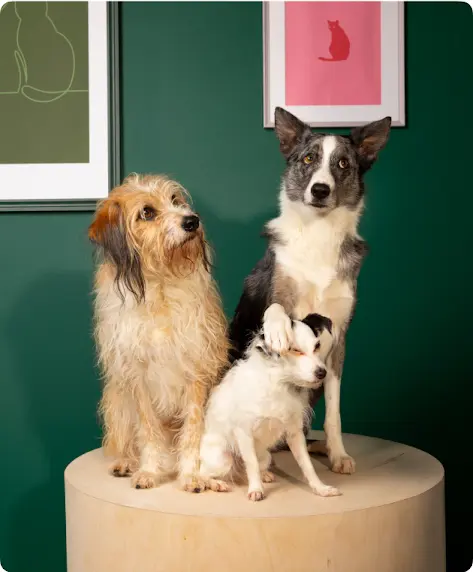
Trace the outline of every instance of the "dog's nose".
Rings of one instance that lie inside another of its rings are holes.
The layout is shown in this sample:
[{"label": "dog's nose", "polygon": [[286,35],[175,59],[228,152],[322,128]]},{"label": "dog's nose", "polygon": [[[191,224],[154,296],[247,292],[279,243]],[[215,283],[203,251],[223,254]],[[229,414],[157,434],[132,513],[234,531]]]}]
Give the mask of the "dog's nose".
[{"label": "dog's nose", "polygon": [[322,200],[328,197],[330,193],[330,188],[327,184],[323,183],[316,183],[312,185],[311,189],[311,193],[314,198],[318,200]]},{"label": "dog's nose", "polygon": [[183,217],[182,226],[183,229],[187,232],[192,232],[196,230],[199,226],[199,217],[195,215],[189,215],[191,216],[187,216]]},{"label": "dog's nose", "polygon": [[323,380],[326,376],[326,369],[321,367],[317,367],[315,371],[315,375],[318,380]]}]

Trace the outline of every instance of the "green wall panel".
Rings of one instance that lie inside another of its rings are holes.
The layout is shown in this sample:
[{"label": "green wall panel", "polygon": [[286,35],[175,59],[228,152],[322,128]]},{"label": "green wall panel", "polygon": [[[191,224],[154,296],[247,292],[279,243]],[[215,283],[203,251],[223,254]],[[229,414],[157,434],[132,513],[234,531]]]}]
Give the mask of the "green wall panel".
[{"label": "green wall panel", "polygon": [[90,296],[93,260],[86,234],[89,214],[5,214],[0,216],[1,279],[0,284],[0,454],[4,464],[0,478],[0,557],[3,567],[9,572],[65,572],[65,542],[63,470],[72,459],[99,444],[100,433],[96,421],[96,403],[99,396],[99,382],[93,366],[93,346],[91,336]]},{"label": "green wall panel", "polygon": [[[361,274],[358,309],[349,336],[342,405],[345,430],[403,441],[431,452],[443,462],[447,471],[447,499],[449,572],[464,572],[471,561],[468,486],[472,462],[466,450],[473,376],[471,361],[472,281],[470,215],[473,205],[469,146],[473,124],[469,108],[473,100],[471,11],[466,3],[408,3],[406,13],[407,129],[397,129],[368,179],[369,197],[361,231],[372,247]],[[123,3],[122,7],[122,51],[123,171],[165,171],[179,180],[190,189],[216,251],[216,271],[228,315],[233,312],[245,276],[264,251],[265,243],[258,236],[264,222],[276,214],[279,179],[283,166],[273,131],[262,129],[262,102],[261,5],[257,3]],[[86,213],[55,214],[0,214],[0,253],[2,264],[0,295],[0,454],[5,464],[0,481],[0,560],[8,572],[65,572],[63,469],[69,461],[100,442],[95,410],[100,385],[93,361],[91,314],[92,253],[85,234],[90,216]],[[317,424],[324,418],[320,409]]]}]

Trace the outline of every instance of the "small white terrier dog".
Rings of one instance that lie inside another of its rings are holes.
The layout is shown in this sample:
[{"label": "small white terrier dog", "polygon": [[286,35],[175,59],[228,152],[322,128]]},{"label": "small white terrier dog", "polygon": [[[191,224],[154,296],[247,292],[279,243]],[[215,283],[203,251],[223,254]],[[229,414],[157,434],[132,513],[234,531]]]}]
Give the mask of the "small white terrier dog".
[{"label": "small white terrier dog", "polygon": [[264,498],[263,483],[274,481],[274,475],[268,471],[271,461],[270,449],[284,436],[289,447],[314,493],[324,497],[341,495],[338,489],[324,484],[317,475],[309,456],[303,430],[305,420],[309,414],[309,391],[321,386],[328,372],[320,354],[320,336],[325,329],[331,334],[331,320],[318,314],[311,314],[301,321],[292,321],[293,341],[289,352],[282,355],[269,350],[261,332],[255,336],[246,353],[245,358],[238,361],[225,375],[220,385],[214,389],[209,401],[205,421],[205,429],[200,451],[201,463],[200,472],[208,487],[215,491],[228,491],[230,475],[243,460],[248,480],[248,499],[258,502]]}]

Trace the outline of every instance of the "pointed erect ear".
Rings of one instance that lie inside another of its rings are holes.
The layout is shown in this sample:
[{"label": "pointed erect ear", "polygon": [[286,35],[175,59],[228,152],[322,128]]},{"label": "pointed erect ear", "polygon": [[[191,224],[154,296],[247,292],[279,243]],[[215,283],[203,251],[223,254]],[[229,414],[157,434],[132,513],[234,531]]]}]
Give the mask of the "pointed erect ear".
[{"label": "pointed erect ear", "polygon": [[120,297],[124,300],[124,288],[128,289],[134,296],[138,302],[145,298],[145,284],[139,254],[128,240],[126,227],[120,203],[112,198],[108,198],[100,205],[96,213],[94,220],[90,226],[88,234],[90,240],[102,248],[106,259],[114,265],[116,271],[115,284]]},{"label": "pointed erect ear", "polygon": [[351,131],[350,138],[357,149],[358,153],[364,164],[365,168],[369,168],[373,164],[377,157],[379,152],[383,149],[387,142],[389,136],[391,125],[391,117],[385,117],[384,119],[370,123],[364,126],[355,128]]},{"label": "pointed erect ear", "polygon": [[277,107],[275,111],[275,130],[280,143],[280,150],[287,159],[296,146],[307,136],[311,135],[311,128],[296,117],[282,108]]}]

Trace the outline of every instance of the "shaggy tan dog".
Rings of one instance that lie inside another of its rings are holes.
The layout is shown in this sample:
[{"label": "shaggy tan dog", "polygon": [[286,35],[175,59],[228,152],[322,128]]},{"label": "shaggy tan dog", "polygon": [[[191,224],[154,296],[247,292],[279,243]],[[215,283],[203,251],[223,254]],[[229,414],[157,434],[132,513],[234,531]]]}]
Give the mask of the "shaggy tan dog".
[{"label": "shaggy tan dog", "polygon": [[96,272],[95,333],[105,382],[101,407],[104,429],[105,454],[115,457],[110,471],[117,476],[132,476],[132,485],[137,488],[150,488],[178,473],[182,488],[192,492],[204,490],[205,484],[199,476],[199,449],[203,426],[204,409],[210,389],[218,380],[227,364],[228,345],[225,319],[217,289],[210,273],[209,249],[198,217],[188,204],[186,191],[177,183],[162,176],[131,175],[99,205],[89,232],[90,239],[99,246],[104,256]]}]

